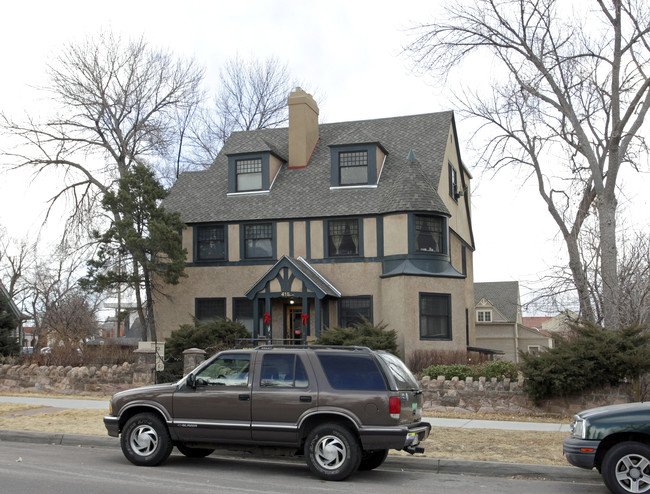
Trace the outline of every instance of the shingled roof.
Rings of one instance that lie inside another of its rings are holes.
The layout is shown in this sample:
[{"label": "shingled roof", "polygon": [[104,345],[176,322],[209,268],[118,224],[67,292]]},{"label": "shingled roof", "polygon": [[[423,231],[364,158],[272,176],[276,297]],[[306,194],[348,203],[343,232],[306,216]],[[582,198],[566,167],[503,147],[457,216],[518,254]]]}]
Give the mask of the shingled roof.
[{"label": "shingled roof", "polygon": [[[447,215],[450,214],[437,192],[450,128],[455,129],[453,112],[436,113],[319,125],[319,140],[307,168],[289,169],[286,164],[288,157],[288,128],[233,132],[211,167],[205,171],[182,173],[164,204],[167,210],[179,211],[184,222],[189,224],[207,222],[307,218],[334,216],[382,214],[392,212],[425,211]],[[359,144],[377,143],[388,153],[377,188],[330,188],[331,159],[330,146],[344,144]],[[285,162],[277,176],[268,194],[228,195],[228,154],[250,153],[268,151]],[[416,159],[406,159],[412,149]]]},{"label": "shingled roof", "polygon": [[475,306],[483,297],[487,300],[505,317],[508,322],[517,322],[517,316],[520,303],[519,286],[518,281],[509,281],[507,282],[490,282],[474,283]]}]

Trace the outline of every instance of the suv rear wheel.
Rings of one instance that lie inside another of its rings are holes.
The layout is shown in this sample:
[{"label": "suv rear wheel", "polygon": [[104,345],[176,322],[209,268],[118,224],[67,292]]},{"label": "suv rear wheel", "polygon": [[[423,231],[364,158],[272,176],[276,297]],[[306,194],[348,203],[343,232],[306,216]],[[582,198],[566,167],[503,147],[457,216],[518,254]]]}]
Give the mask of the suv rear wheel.
[{"label": "suv rear wheel", "polygon": [[151,413],[140,413],[128,419],[123,429],[121,437],[121,446],[123,453],[128,460],[134,464],[140,466],[154,466],[160,464],[168,458],[171,452],[173,447],[167,427],[159,417]]},{"label": "suv rear wheel", "polygon": [[372,470],[380,466],[386,460],[388,453],[387,448],[382,450],[363,451],[361,461],[358,470],[367,471]]},{"label": "suv rear wheel", "polygon": [[323,424],[316,427],[308,434],[305,449],[306,460],[309,468],[313,473],[322,479],[336,481],[344,479],[358,469],[361,459],[361,449],[357,437],[347,428],[338,424]]},{"label": "suv rear wheel", "polygon": [[616,494],[639,493],[650,493],[650,447],[640,442],[628,441],[616,445],[607,452],[602,463],[601,471],[604,482],[611,491]]},{"label": "suv rear wheel", "polygon": [[204,448],[190,447],[183,444],[177,444],[176,446],[180,453],[189,458],[203,458],[208,456],[214,452],[214,449],[208,448]]}]

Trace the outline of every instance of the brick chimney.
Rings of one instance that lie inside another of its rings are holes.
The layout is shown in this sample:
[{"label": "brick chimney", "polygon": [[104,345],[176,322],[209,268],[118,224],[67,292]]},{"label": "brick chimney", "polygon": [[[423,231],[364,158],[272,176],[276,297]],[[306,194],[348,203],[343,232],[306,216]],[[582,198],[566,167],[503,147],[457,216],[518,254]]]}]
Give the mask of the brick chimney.
[{"label": "brick chimney", "polygon": [[319,110],[317,105],[312,96],[304,91],[300,87],[296,87],[291,93],[288,99],[289,113],[289,168],[303,168],[307,166],[317,143],[319,138],[318,118]]}]

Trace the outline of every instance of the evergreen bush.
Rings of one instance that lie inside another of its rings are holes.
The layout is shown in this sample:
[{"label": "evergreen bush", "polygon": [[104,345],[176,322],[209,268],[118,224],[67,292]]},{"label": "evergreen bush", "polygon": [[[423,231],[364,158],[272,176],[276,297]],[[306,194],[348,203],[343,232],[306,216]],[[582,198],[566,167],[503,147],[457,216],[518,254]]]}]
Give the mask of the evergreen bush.
[{"label": "evergreen bush", "polygon": [[615,385],[624,379],[636,380],[642,375],[650,371],[650,335],[643,327],[637,326],[616,330],[603,328],[592,323],[583,322],[572,326],[573,334],[569,340],[557,339],[555,347],[537,355],[522,354],[522,370],[526,383],[524,390],[535,403],[548,398],[581,393],[605,385]]},{"label": "evergreen bush", "polygon": [[344,345],[359,346],[364,346],[376,350],[384,350],[397,356],[397,336],[395,330],[387,330],[387,324],[372,325],[369,321],[365,320],[364,321],[345,328],[339,327],[333,327],[322,333],[315,343],[319,345],[346,346]]}]

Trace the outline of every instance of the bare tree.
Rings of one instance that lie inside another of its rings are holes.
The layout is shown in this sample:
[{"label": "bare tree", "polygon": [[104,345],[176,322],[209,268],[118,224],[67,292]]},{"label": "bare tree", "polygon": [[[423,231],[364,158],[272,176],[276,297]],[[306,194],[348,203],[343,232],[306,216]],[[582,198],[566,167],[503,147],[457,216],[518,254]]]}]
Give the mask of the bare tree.
[{"label": "bare tree", "polygon": [[272,57],[262,61],[258,59],[244,60],[237,56],[228,60],[220,73],[219,87],[214,102],[214,108],[203,108],[193,128],[191,139],[196,155],[195,164],[207,166],[213,162],[226,140],[233,131],[265,129],[280,126],[288,121],[287,97],[296,84],[289,72],[287,65]]},{"label": "bare tree", "polygon": [[640,0],[597,0],[578,13],[572,12],[568,3],[554,0],[473,0],[447,4],[446,19],[413,28],[416,36],[407,49],[417,66],[424,71],[445,74],[473,54],[492,55],[495,67],[503,70],[505,80],[494,81],[491,97],[468,91],[458,97],[468,114],[482,119],[492,136],[482,158],[486,165],[497,168],[507,166],[527,167],[537,182],[539,191],[563,236],[569,255],[569,261],[583,316],[596,321],[585,271],[581,265],[577,239],[591,206],[598,211],[598,231],[601,250],[599,275],[602,279],[602,319],[608,328],[620,327],[618,268],[616,235],[617,187],[622,165],[638,168],[647,151],[640,132],[650,105],[650,7]]},{"label": "bare tree", "polygon": [[92,223],[102,197],[135,162],[148,163],[153,168],[175,148],[178,138],[176,112],[195,106],[202,95],[200,89],[204,71],[193,62],[177,60],[169,53],[151,49],[143,39],[125,42],[107,33],[81,43],[68,45],[49,67],[50,84],[46,89],[60,106],[60,114],[41,122],[29,117],[25,123],[16,122],[2,114],[3,129],[21,141],[20,146],[4,154],[4,158],[15,167],[31,167],[36,174],[54,171],[64,182],[50,200],[51,205],[63,198],[68,198],[73,207],[66,231],[75,231],[78,226],[86,228]]},{"label": "bare tree", "polygon": [[[23,144],[3,156],[15,167],[31,167],[36,174],[52,172],[63,181],[50,199],[50,213],[55,204],[64,199],[73,206],[63,234],[62,244],[94,238],[93,232],[98,224],[104,227],[107,222],[101,207],[102,200],[138,162],[154,170],[179,147],[179,127],[188,125],[187,119],[179,119],[178,115],[190,115],[203,96],[200,88],[204,72],[192,61],[177,60],[169,53],[152,49],[142,39],[125,42],[108,33],[81,43],[68,45],[49,67],[50,85],[47,89],[60,107],[60,114],[42,122],[29,118],[26,123],[17,123],[2,114],[3,129]],[[112,211],[112,221],[121,221],[121,211]],[[147,321],[141,320],[142,326],[147,327]]]}]

